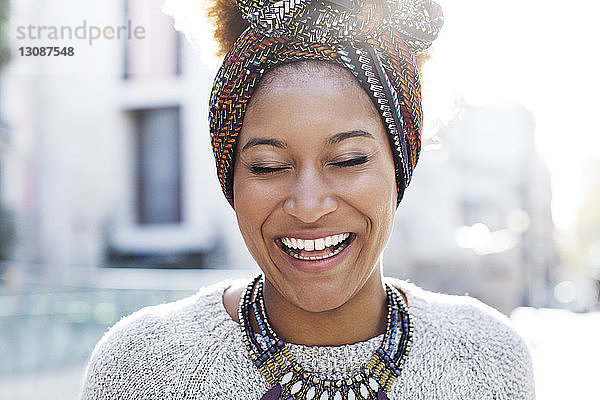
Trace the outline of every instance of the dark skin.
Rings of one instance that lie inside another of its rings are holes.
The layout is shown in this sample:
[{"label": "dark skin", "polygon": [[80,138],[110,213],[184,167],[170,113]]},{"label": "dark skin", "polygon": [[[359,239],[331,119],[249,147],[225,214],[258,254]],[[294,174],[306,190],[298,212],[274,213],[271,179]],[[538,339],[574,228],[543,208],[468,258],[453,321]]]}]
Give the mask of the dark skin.
[{"label": "dark skin", "polygon": [[[349,73],[336,67],[315,69],[299,75],[280,71],[268,79],[268,89],[256,92],[248,108],[238,142],[234,172],[234,204],[240,230],[251,253],[266,277],[264,295],[269,321],[279,336],[287,342],[309,345],[334,346],[367,340],[384,332],[386,312],[381,255],[390,236],[396,207],[395,169],[386,131],[370,99]],[[315,239],[340,233],[350,233],[351,243],[339,254],[320,261],[299,261],[282,252],[281,238],[293,237]],[[223,298],[225,309],[236,323],[239,300],[244,287],[231,287],[225,291]]]}]

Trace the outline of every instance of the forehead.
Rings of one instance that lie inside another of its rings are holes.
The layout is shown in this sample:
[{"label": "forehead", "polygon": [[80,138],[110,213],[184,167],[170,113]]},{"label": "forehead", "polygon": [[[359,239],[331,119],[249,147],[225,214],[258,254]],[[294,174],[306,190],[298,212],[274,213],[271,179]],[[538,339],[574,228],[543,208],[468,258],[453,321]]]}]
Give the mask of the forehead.
[{"label": "forehead", "polygon": [[291,67],[277,69],[266,74],[253,96],[246,111],[239,142],[244,142],[257,135],[275,136],[292,139],[302,138],[306,140],[320,136],[332,135],[340,132],[360,129],[371,133],[386,142],[386,134],[381,119],[370,98],[351,74],[341,67],[334,67],[313,66],[300,69]]},{"label": "forehead", "polygon": [[312,95],[317,95],[320,87],[326,86],[327,88],[344,89],[348,92],[352,92],[352,97],[360,101],[360,105],[363,105],[368,113],[373,113],[373,117],[379,117],[378,113],[367,94],[362,88],[350,71],[343,67],[332,63],[310,60],[283,64],[267,72],[262,78],[254,92],[249,105],[258,105],[266,98],[275,91],[279,90],[294,89],[301,87],[308,89],[308,96],[313,91]]}]

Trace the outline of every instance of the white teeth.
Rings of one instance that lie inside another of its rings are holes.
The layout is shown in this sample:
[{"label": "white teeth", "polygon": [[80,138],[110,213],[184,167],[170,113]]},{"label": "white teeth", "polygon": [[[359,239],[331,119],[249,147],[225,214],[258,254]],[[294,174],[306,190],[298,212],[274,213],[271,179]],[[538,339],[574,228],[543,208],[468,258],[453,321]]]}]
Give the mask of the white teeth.
[{"label": "white teeth", "polygon": [[328,247],[335,246],[347,239],[350,235],[350,233],[343,233],[315,239],[301,239],[286,237],[281,238],[282,244],[289,248],[294,249],[309,251],[319,251],[323,250]]},{"label": "white teeth", "polygon": [[315,242],[315,250],[323,250],[325,247],[325,240],[323,239],[316,239]]},{"label": "white teeth", "polygon": [[338,248],[328,254],[320,256],[308,256],[310,257],[305,256],[301,256],[298,254],[291,252],[293,253],[287,253],[289,254],[293,257],[300,260],[311,261],[320,260],[332,257],[336,255],[344,249],[342,248]]}]

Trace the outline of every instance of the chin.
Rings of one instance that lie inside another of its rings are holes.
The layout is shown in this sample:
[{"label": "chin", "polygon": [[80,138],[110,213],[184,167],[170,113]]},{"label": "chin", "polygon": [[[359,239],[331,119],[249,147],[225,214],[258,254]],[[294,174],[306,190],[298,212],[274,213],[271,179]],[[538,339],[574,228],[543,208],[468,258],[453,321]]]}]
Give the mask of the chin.
[{"label": "chin", "polygon": [[300,285],[298,284],[284,284],[288,287],[284,289],[280,293],[286,300],[297,307],[306,311],[315,313],[328,311],[336,309],[342,306],[351,299],[355,289],[349,287],[337,277],[329,277],[329,279],[318,280]]}]

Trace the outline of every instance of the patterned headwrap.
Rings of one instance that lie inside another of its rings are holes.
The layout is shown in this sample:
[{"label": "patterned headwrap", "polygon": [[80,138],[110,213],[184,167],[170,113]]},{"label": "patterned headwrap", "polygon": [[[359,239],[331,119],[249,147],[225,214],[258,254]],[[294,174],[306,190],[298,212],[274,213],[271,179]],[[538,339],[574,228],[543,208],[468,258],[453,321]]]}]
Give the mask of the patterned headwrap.
[{"label": "patterned headwrap", "polygon": [[313,60],[335,63],[350,70],[377,108],[387,131],[395,163],[398,204],[410,180],[420,152],[422,119],[420,82],[414,56],[426,49],[437,36],[443,24],[443,15],[439,5],[428,0],[238,0],[237,4],[250,27],[243,32],[226,55],[222,65],[216,76],[211,94],[209,116],[211,138],[220,184],[229,202],[233,207],[233,168],[236,143],[250,98],[265,72],[281,64],[304,60]]}]

